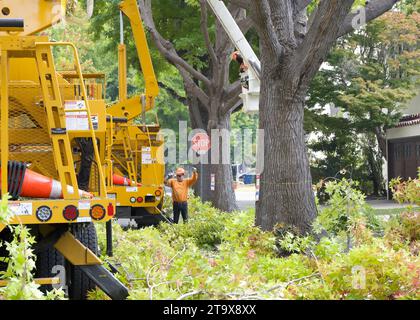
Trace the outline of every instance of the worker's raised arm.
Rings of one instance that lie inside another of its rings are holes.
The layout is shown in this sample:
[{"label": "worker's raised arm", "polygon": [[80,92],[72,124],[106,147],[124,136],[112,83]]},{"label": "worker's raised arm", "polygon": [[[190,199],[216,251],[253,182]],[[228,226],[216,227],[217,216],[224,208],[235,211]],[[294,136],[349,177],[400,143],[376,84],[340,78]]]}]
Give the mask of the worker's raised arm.
[{"label": "worker's raised arm", "polygon": [[192,186],[197,182],[198,178],[198,174],[197,169],[194,168],[193,170],[193,174],[191,178],[186,180],[187,182],[188,187],[191,187]]},{"label": "worker's raised arm", "polygon": [[172,180],[174,179],[165,179],[164,182],[165,185],[169,187],[172,187]]}]

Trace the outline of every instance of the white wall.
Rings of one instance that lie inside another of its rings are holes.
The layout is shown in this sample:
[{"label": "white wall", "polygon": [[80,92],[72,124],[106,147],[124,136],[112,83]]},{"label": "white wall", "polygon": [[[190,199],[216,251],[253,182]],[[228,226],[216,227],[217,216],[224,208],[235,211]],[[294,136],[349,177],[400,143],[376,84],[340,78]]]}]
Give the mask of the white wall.
[{"label": "white wall", "polygon": [[420,123],[416,125],[409,126],[405,127],[393,128],[387,130],[387,139],[389,140],[394,139],[411,137],[420,136]]}]

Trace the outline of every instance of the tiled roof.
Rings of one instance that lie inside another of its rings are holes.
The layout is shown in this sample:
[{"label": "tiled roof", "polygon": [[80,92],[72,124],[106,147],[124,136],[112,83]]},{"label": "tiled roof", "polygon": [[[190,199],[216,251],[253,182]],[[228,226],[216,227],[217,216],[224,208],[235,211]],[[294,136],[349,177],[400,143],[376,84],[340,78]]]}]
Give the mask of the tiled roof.
[{"label": "tiled roof", "polygon": [[414,115],[409,115],[402,117],[400,121],[395,127],[405,127],[420,124],[420,114],[412,114]]}]

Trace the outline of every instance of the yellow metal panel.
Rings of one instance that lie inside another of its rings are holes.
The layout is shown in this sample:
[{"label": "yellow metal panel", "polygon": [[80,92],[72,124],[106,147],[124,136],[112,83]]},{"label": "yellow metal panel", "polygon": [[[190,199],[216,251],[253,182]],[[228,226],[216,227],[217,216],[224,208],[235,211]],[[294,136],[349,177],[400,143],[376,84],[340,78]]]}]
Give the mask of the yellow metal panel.
[{"label": "yellow metal panel", "polygon": [[70,232],[65,232],[62,236],[56,243],[54,247],[72,264],[76,266],[87,265],[98,265],[102,264],[101,260],[88,248],[75,238]]},{"label": "yellow metal panel", "polygon": [[[123,101],[119,101],[119,102],[109,107],[108,106],[107,112],[114,117],[125,117],[129,120],[131,120],[135,118],[140,114],[141,114],[141,98],[140,96],[136,96],[129,99]],[[150,110],[150,107],[146,107],[146,111]]]},{"label": "yellow metal panel", "polygon": [[[24,31],[19,33],[19,35],[31,35],[44,30],[59,22],[65,15],[66,0],[1,0],[1,8],[8,8],[11,13],[6,16],[2,15],[6,18],[24,19]],[[0,34],[7,34],[4,32],[0,32]]]},{"label": "yellow metal panel", "polygon": [[58,278],[37,278],[39,279],[34,279],[34,282],[39,285],[49,285],[60,284],[60,279]]},{"label": "yellow metal panel", "polygon": [[[50,224],[69,224],[85,222],[92,222],[103,223],[110,220],[115,216],[110,216],[108,213],[108,206],[112,205],[114,209],[114,215],[115,213],[115,200],[106,198],[93,198],[95,199],[72,200],[60,200],[42,199],[19,201],[9,201],[9,208],[14,208],[14,211],[19,213],[13,217],[10,222],[11,225],[21,224],[30,225],[42,225],[42,226]],[[100,205],[106,209],[107,213],[103,219],[99,221],[92,220],[90,216],[90,208],[95,205]],[[78,218],[74,221],[67,221],[63,216],[64,208],[70,205],[72,205],[78,208],[79,212]],[[43,206],[48,206],[52,211],[52,217],[46,222],[39,221],[36,215],[37,209]],[[22,210],[18,210],[16,206],[23,206]]]},{"label": "yellow metal panel", "polygon": [[123,101],[127,99],[127,72],[126,51],[126,47],[124,44],[120,44],[118,48],[119,66],[118,71],[119,69],[119,97],[120,101]]},{"label": "yellow metal panel", "polygon": [[147,101],[146,107],[150,109],[154,107],[155,99],[159,93],[159,89],[151,58],[148,44],[141,17],[136,0],[125,0],[121,2],[120,7],[121,11],[128,17],[130,21],[140,63],[141,63],[141,67],[145,80],[145,93]]},{"label": "yellow metal panel", "polygon": [[10,81],[18,81],[22,84],[25,84],[25,82],[30,81],[34,84],[39,85],[39,77],[36,62],[34,58],[10,58]]},{"label": "yellow metal panel", "polygon": [[[60,279],[58,278],[36,278],[38,279],[34,279],[34,282],[39,285],[47,285],[60,284]],[[8,285],[9,281],[7,280],[0,280],[0,287],[5,287]]]},{"label": "yellow metal panel", "polygon": [[[157,186],[159,185],[153,186],[142,186],[137,188],[136,192],[134,188],[129,188],[122,186],[114,186],[107,191],[111,194],[115,194],[117,201],[117,206],[141,207],[146,208],[150,207],[151,208],[155,207],[163,200],[163,185]],[[145,197],[149,195],[151,196],[155,196],[155,191],[160,190],[162,193],[161,197],[156,197],[154,202],[145,202]],[[130,199],[133,197],[137,198],[141,196],[144,200],[142,203],[131,203]],[[162,189],[159,189],[160,186]]]}]

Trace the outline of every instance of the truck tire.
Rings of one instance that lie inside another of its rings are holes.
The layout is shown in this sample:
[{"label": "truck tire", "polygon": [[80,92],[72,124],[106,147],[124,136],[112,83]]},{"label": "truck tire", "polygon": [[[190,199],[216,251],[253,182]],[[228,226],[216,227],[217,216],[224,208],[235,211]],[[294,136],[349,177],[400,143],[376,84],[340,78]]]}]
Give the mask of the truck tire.
[{"label": "truck tire", "polygon": [[[61,275],[65,276],[65,259],[53,246],[49,246],[49,247],[42,251],[37,254],[36,267],[35,278],[51,278],[56,277]],[[40,288],[41,291],[45,293],[54,289],[52,285],[42,285]]]},{"label": "truck tire", "polygon": [[[70,273],[69,276],[69,298],[72,300],[86,300],[88,292],[96,288],[96,284],[88,278],[79,267],[70,265],[69,268]],[[73,225],[71,229],[72,233],[76,238],[93,252],[93,253],[98,254],[98,244],[97,235],[95,227],[93,223],[85,223],[83,224],[77,224]]]},{"label": "truck tire", "polygon": [[[0,258],[8,259],[8,252],[5,245],[5,242],[9,242],[13,240],[12,235],[9,229],[7,228],[6,228],[1,232],[0,233],[0,241],[4,244],[0,246]],[[0,272],[6,271],[8,267],[8,261],[6,260],[1,260],[0,263]]]}]

